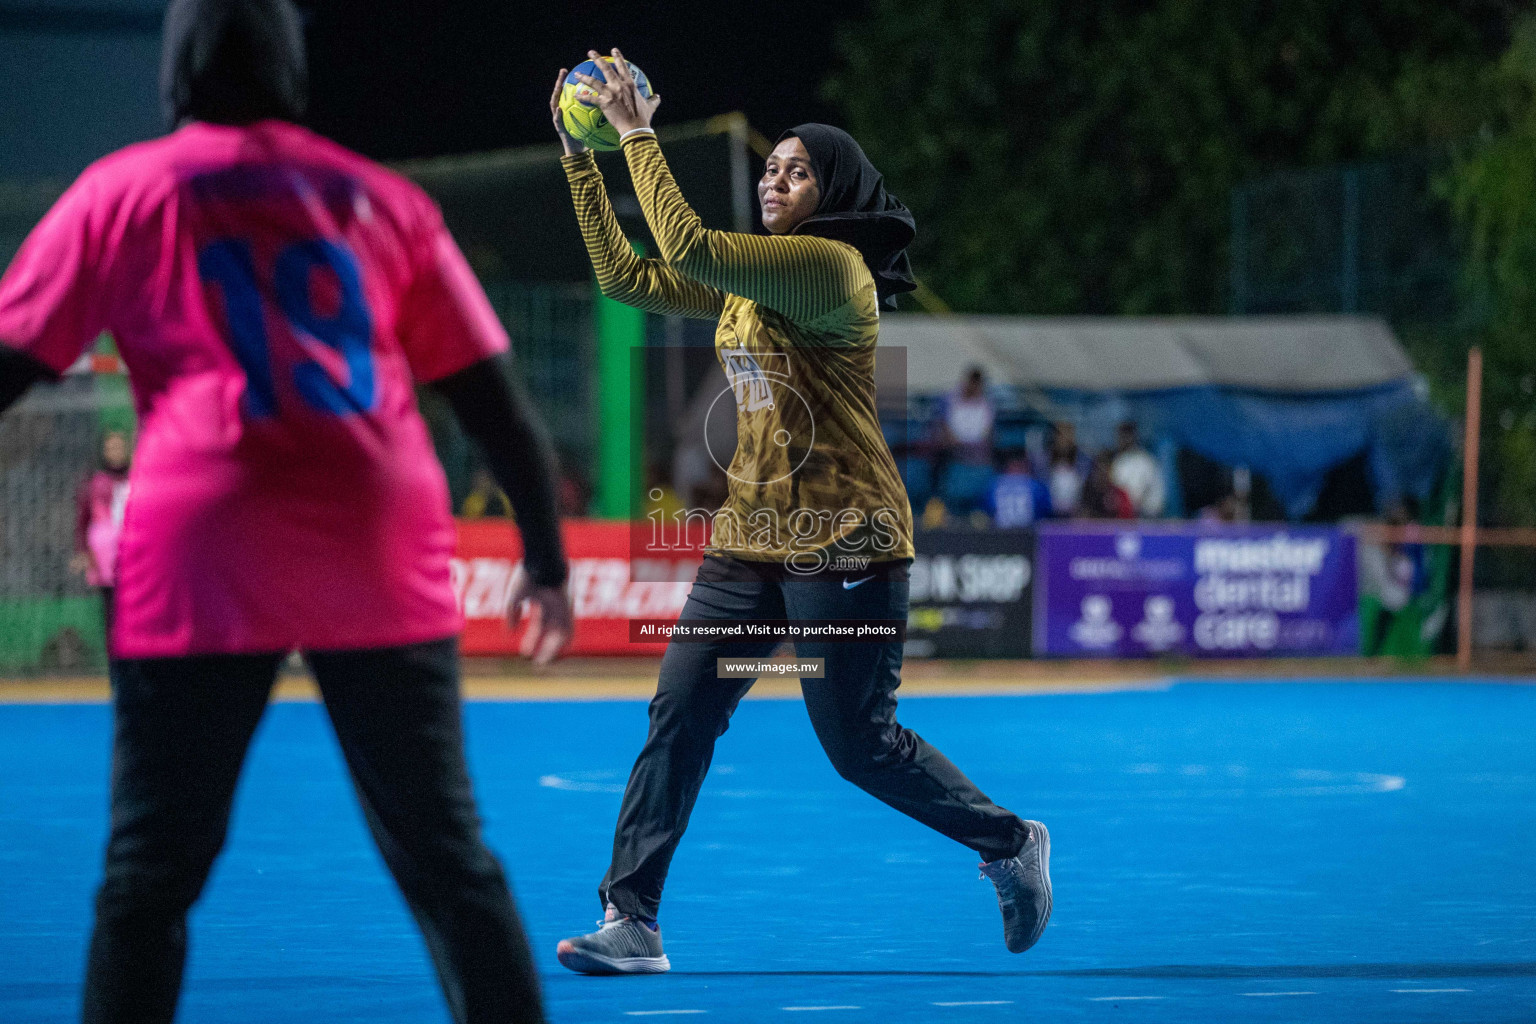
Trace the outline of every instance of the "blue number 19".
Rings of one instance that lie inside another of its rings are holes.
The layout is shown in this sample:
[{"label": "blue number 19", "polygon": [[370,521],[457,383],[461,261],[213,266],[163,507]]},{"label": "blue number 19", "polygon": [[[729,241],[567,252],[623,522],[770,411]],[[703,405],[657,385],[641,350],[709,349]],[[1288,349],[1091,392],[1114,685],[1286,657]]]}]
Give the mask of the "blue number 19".
[{"label": "blue number 19", "polygon": [[[366,412],[376,406],[377,394],[371,349],[372,321],[362,290],[356,259],[346,246],[327,239],[312,239],[287,245],[277,256],[273,275],[278,306],[293,330],[317,339],[342,354],[350,380],[346,385],[338,384],[316,361],[304,361],[293,368],[294,385],[306,404],[317,411],[337,415]],[[208,244],[199,255],[199,276],[223,290],[230,347],[247,378],[246,413],[254,419],[276,416],[277,403],[270,358],[270,348],[250,244],[243,239],[225,239]],[[322,267],[332,271],[340,287],[340,306],[333,316],[323,317],[314,309],[309,284],[312,271]]]}]

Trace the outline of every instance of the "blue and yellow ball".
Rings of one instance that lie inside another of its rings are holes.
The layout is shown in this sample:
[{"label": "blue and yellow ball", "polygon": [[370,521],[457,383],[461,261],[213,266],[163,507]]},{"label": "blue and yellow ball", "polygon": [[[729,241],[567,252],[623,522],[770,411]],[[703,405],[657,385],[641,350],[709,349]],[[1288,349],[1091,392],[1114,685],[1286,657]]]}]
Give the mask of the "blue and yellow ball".
[{"label": "blue and yellow ball", "polygon": [[[592,89],[575,76],[582,74],[606,82],[602,64],[614,65],[613,57],[604,56],[597,62],[590,60],[583,62],[567,75],[561,92],[560,107],[565,128],[572,138],[591,149],[609,151],[620,149],[619,133],[609,122],[598,106]],[[632,62],[627,63],[642,96],[649,98],[654,94],[647,76]]]}]

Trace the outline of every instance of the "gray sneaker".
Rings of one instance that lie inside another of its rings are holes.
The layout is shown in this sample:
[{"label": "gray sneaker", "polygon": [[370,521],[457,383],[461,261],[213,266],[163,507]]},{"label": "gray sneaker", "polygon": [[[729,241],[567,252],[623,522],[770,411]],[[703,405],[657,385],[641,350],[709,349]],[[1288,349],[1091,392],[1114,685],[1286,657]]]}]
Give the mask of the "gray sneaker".
[{"label": "gray sneaker", "polygon": [[653,929],[635,918],[618,915],[611,906],[596,932],[563,940],[557,945],[557,958],[562,965],[575,972],[587,974],[630,974],[664,973],[670,970],[670,962],[664,953],[659,928]]},{"label": "gray sneaker", "polygon": [[1047,829],[1040,821],[1026,821],[1031,834],[1017,856],[981,864],[981,876],[990,879],[996,887],[1004,924],[1005,945],[1010,952],[1019,953],[1031,948],[1039,939],[1049,919],[1052,908],[1052,893],[1049,872],[1050,839]]}]

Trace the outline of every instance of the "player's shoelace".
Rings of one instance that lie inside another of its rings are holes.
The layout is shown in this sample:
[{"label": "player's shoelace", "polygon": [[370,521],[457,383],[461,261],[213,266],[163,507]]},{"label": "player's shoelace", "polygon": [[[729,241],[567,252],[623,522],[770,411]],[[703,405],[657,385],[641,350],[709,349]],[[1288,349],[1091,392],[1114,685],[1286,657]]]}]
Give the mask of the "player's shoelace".
[{"label": "player's shoelace", "polygon": [[[996,870],[996,874],[989,873],[985,864],[980,866],[978,872],[978,879],[991,881],[995,886],[1006,880],[1016,880],[1013,876],[1017,873],[1018,857],[1004,860],[1000,862],[1002,866]],[[1013,902],[1010,897],[1009,902]]]},{"label": "player's shoelace", "polygon": [[[621,936],[608,940],[621,942],[628,951],[635,955],[646,956],[651,954],[644,933],[633,930],[626,930]],[[598,932],[603,933],[618,927],[628,925],[654,933],[645,922],[633,917],[625,916],[613,920],[603,919],[598,921]],[[613,947],[617,952],[618,946]]]}]

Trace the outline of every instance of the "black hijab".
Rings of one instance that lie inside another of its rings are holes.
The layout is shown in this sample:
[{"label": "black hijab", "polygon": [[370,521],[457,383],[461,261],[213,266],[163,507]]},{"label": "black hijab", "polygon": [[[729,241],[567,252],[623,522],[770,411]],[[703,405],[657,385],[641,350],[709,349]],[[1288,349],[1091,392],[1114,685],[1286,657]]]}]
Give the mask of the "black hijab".
[{"label": "black hijab", "polygon": [[290,0],[171,0],[165,13],[160,83],[163,110],[171,129],[190,119],[238,126],[270,117],[297,122],[306,108],[308,79],[300,15]]},{"label": "black hijab", "polygon": [[814,235],[844,242],[859,250],[874,279],[882,307],[895,309],[894,296],[917,288],[905,250],[915,236],[915,222],[909,210],[883,187],[883,178],[854,139],[844,130],[824,124],[806,123],[784,132],[778,139],[799,137],[809,155],[821,196],[815,213],[795,227],[792,233]]}]

